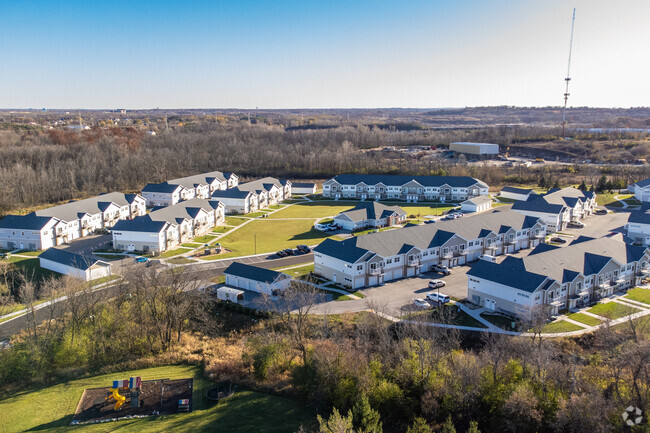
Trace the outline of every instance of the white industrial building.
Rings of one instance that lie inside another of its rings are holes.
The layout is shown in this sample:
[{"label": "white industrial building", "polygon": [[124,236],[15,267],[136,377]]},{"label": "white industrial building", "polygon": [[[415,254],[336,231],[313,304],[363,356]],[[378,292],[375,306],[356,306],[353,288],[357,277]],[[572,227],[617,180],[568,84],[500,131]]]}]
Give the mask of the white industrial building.
[{"label": "white industrial building", "polygon": [[457,153],[481,156],[488,157],[495,156],[499,154],[499,145],[497,144],[484,143],[462,142],[454,142],[449,145],[449,150],[453,151]]}]

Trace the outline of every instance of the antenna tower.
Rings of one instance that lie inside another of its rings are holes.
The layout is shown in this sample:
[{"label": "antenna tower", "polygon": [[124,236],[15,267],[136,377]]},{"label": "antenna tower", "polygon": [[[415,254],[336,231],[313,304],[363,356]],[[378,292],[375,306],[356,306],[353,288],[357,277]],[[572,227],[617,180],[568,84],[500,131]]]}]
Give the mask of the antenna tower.
[{"label": "antenna tower", "polygon": [[569,95],[569,83],[571,79],[570,76],[570,70],[572,47],[573,35],[574,31],[575,15],[575,9],[574,7],[573,12],[571,30],[570,45],[568,63],[567,75],[565,79],[566,87],[565,86],[564,101],[563,117],[562,126],[562,132],[561,136],[563,137],[565,136],[566,116],[567,103]]}]

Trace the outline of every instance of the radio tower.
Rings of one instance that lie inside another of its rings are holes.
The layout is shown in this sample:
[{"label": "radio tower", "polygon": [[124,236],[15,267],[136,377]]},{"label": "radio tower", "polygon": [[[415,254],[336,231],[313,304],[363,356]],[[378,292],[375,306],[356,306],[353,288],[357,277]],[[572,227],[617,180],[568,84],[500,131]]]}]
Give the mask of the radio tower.
[{"label": "radio tower", "polygon": [[573,12],[571,30],[570,45],[568,63],[567,75],[565,79],[566,85],[564,96],[564,107],[563,112],[562,131],[561,135],[563,139],[565,137],[566,115],[567,103],[569,95],[569,83],[571,79],[570,76],[570,68],[571,60],[572,44],[574,28],[575,16],[575,9],[574,7]]}]

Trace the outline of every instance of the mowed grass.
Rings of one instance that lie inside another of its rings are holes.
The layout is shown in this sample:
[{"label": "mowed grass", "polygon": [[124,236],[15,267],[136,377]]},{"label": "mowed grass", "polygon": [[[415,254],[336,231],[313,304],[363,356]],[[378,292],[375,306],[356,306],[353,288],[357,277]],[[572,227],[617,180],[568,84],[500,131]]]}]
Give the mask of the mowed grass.
[{"label": "mowed grass", "polygon": [[561,320],[556,321],[548,324],[543,327],[542,332],[545,333],[559,333],[577,331],[586,329],[582,327],[567,321]]},{"label": "mowed grass", "polygon": [[578,322],[583,323],[590,326],[597,326],[601,324],[601,320],[598,319],[588,315],[581,313],[574,313],[567,315],[568,318]]},{"label": "mowed grass", "polygon": [[[31,431],[54,432],[80,431],[87,432],[136,432],[140,433],[157,432],[250,432],[275,433],[297,431],[301,425],[312,428],[315,423],[315,413],[297,401],[241,389],[230,398],[215,405],[204,397],[212,383],[203,378],[201,368],[190,366],[166,366],[161,367],[117,373],[76,380],[48,387],[21,391],[0,401],[0,428],[3,433]],[[143,380],[166,378],[173,379],[194,378],[193,413],[179,414],[74,427],[69,426],[72,416],[85,388],[110,386],[112,380],[126,378],[131,376],[141,376]]]},{"label": "mowed grass", "polygon": [[8,259],[9,262],[13,263],[16,267],[27,275],[27,277],[32,278],[32,277],[39,281],[53,276],[55,277],[59,277],[62,275],[55,272],[42,268],[41,269],[40,262],[38,257],[19,257],[13,256]]},{"label": "mowed grass", "polygon": [[273,268],[275,270],[285,273],[294,277],[298,277],[306,275],[314,271],[314,266],[312,262],[312,264],[298,267],[294,268],[293,267],[289,268]]},{"label": "mowed grass", "polygon": [[596,199],[597,204],[600,206],[618,207],[622,207],[622,203],[615,199],[615,197],[619,195],[615,193],[609,194],[611,193],[598,193]]},{"label": "mowed grass", "polygon": [[611,319],[615,319],[623,317],[633,313],[636,313],[640,311],[639,309],[629,306],[620,304],[616,302],[607,302],[609,303],[599,304],[588,310],[588,312]]},{"label": "mowed grass", "polygon": [[231,216],[225,218],[225,224],[231,226],[237,226],[242,224],[245,222],[250,220],[250,219],[243,217]]},{"label": "mowed grass", "polygon": [[634,288],[630,289],[625,297],[635,301],[640,302],[647,304],[650,304],[650,289]]},{"label": "mowed grass", "polygon": [[[229,255],[249,255],[257,253],[275,252],[281,249],[294,248],[300,244],[310,245],[319,243],[330,236],[325,233],[313,230],[314,220],[309,219],[303,220],[279,220],[266,219],[254,221],[239,229],[219,239],[219,243],[225,248],[232,251]],[[228,255],[221,255],[214,258],[218,259]]]},{"label": "mowed grass", "polygon": [[318,202],[309,202],[293,204],[292,206],[269,215],[269,219],[286,218],[321,218],[329,216],[334,216],[346,210],[352,209],[357,204],[354,202],[320,201]]},{"label": "mowed grass", "polygon": [[165,251],[158,256],[161,258],[166,258],[176,256],[190,251],[193,249],[187,248],[177,248],[177,249]]}]

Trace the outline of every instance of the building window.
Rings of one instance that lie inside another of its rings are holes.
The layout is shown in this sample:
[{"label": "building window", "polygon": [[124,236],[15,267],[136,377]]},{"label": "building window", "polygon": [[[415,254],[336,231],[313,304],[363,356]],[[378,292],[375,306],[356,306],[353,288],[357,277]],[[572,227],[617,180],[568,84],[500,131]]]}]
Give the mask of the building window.
[{"label": "building window", "polygon": [[400,261],[400,257],[395,257],[394,261],[396,262],[394,263],[399,263]]},{"label": "building window", "polygon": [[[357,270],[360,270],[358,271],[362,270],[363,266],[364,265],[357,265]],[[372,269],[372,264],[371,267]]]}]

